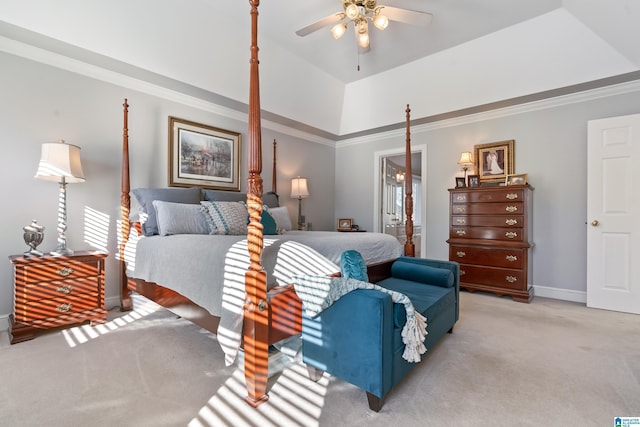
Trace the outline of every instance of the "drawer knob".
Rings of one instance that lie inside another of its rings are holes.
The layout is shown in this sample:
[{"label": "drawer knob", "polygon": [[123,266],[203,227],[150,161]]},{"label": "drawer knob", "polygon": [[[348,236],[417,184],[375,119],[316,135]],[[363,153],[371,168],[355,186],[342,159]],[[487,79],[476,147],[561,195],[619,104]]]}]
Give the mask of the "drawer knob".
[{"label": "drawer knob", "polygon": [[507,195],[506,193],[506,198],[510,200],[514,200],[518,198],[518,194],[516,193],[508,193]]},{"label": "drawer knob", "polygon": [[462,258],[466,256],[466,253],[463,251],[457,251],[457,253],[456,253],[459,258]]},{"label": "drawer knob", "polygon": [[505,235],[507,238],[512,239],[516,238],[519,235],[515,232],[506,232]]},{"label": "drawer knob", "polygon": [[457,195],[456,197],[456,201],[462,202],[467,200],[467,199],[466,195]]},{"label": "drawer knob", "polygon": [[462,229],[458,229],[457,231],[456,229],[456,233],[458,236],[462,236],[466,235],[466,231]]},{"label": "drawer knob", "polygon": [[505,222],[506,224],[512,226],[518,224],[518,221],[515,219],[508,218],[510,219],[506,219]]},{"label": "drawer knob", "polygon": [[460,225],[464,225],[466,222],[467,221],[463,218],[456,218],[456,224]]},{"label": "drawer knob", "polygon": [[461,206],[455,206],[454,209],[455,213],[465,213],[466,210],[465,207]]},{"label": "drawer knob", "polygon": [[505,278],[507,282],[511,283],[515,283],[517,280],[517,278],[513,276],[506,276]]},{"label": "drawer knob", "polygon": [[72,309],[73,305],[69,303],[65,303],[60,305],[54,309],[59,312],[64,313],[68,312]]},{"label": "drawer knob", "polygon": [[65,267],[58,269],[56,272],[59,276],[66,277],[70,275],[74,272],[73,268],[68,267]]},{"label": "drawer knob", "polygon": [[515,206],[508,206],[504,209],[508,212],[512,213],[518,211],[518,208]]},{"label": "drawer knob", "polygon": [[71,285],[65,285],[57,288],[56,291],[63,294],[69,294],[72,292],[73,286]]},{"label": "drawer knob", "polygon": [[462,270],[460,270],[460,275],[463,276],[466,274],[466,271]]},{"label": "drawer knob", "polygon": [[507,261],[514,262],[518,260],[517,256],[511,255],[507,255],[506,258]]}]

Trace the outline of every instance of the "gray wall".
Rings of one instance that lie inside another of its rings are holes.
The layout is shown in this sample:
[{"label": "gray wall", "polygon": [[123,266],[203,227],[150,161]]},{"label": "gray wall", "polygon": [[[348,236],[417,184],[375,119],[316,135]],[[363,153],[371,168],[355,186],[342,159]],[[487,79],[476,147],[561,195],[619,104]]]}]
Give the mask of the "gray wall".
[{"label": "gray wall", "polygon": [[[246,120],[242,114],[228,115],[212,112],[207,105],[200,108],[76,74],[7,54],[0,54],[0,92],[3,101],[0,106],[1,145],[6,155],[0,175],[3,179],[1,196],[6,205],[0,225],[0,251],[6,256],[22,253],[26,248],[22,238],[22,227],[35,218],[47,228],[42,250],[49,251],[55,248],[57,189],[55,184],[34,179],[41,143],[62,139],[81,146],[86,182],[68,186],[68,243],[74,249],[98,248],[110,251],[106,273],[108,303],[117,303],[116,227],[119,214],[122,125],[122,103],[125,96],[130,102],[131,179],[133,187],[167,186],[167,116],[175,116],[240,132],[243,136],[242,164],[246,164]],[[425,237],[428,257],[447,259],[448,191],[459,171],[456,162],[461,152],[471,150],[474,144],[515,139],[516,172],[528,174],[534,188],[533,248],[533,281],[537,294],[583,301],[586,283],[586,126],[588,120],[636,113],[640,110],[640,93],[636,87],[629,93],[582,101],[577,98],[570,103],[538,110],[461,124],[443,123],[415,127],[411,135],[414,145],[427,145],[427,161],[423,171],[427,188]],[[297,202],[288,197],[291,178],[300,175],[308,178],[311,197],[304,200],[304,212],[316,230],[334,230],[337,217],[349,217],[366,229],[372,229],[374,152],[404,148],[404,131],[368,136],[365,144],[355,140],[339,142],[337,148],[301,137],[297,130],[265,126],[263,122],[263,176],[266,191],[271,187],[272,141],[278,139],[278,186],[282,204],[288,206],[293,222],[296,218]],[[12,310],[12,272],[10,262],[0,263],[0,324]],[[398,106],[398,122],[404,120],[404,106]],[[244,169],[241,182],[245,188],[247,174]]]},{"label": "gray wall", "polygon": [[[17,57],[0,52],[0,146],[4,154],[0,176],[3,184],[0,188],[0,196],[5,204],[0,225],[0,254],[4,254],[6,260],[0,263],[0,328],[13,307],[12,269],[7,256],[22,253],[27,249],[22,236],[22,227],[35,219],[46,228],[44,241],[39,250],[55,250],[58,188],[56,184],[34,179],[42,143],[63,140],[80,146],[86,182],[67,186],[68,212],[67,243],[71,249],[107,249],[110,254],[106,268],[106,294],[108,305],[118,304],[118,282],[116,230],[120,204],[120,167],[123,119],[122,106],[125,96],[130,101],[129,127],[132,187],[167,187],[168,154],[167,117],[174,116],[242,133],[242,190],[246,189],[246,121],[226,117]],[[297,214],[297,201],[289,197],[291,178],[301,175],[308,178],[311,197],[304,200],[304,211],[316,230],[333,229],[334,148],[264,128],[262,134],[263,146],[263,178],[265,191],[271,190],[272,174],[272,140],[278,140],[278,186],[281,204],[287,206],[294,222]]]},{"label": "gray wall", "polygon": [[[426,130],[412,130],[412,144],[427,144],[427,163],[423,169],[424,181],[428,184],[426,207],[427,223],[423,230],[423,238],[427,239],[426,257],[448,259],[448,231],[449,197],[447,189],[454,186],[454,176],[463,176],[456,163],[462,151],[473,151],[473,145],[515,139],[515,167],[517,173],[526,173],[534,189],[533,238],[533,282],[536,294],[586,302],[586,234],[587,120],[631,114],[640,112],[640,93],[635,86],[635,92],[579,102],[549,108],[463,124],[433,124]],[[354,141],[336,149],[336,182],[350,185],[336,185],[336,215],[357,218],[358,223],[371,230],[373,226],[373,184],[374,152],[396,148],[403,149],[405,142],[404,132],[397,132],[392,135],[359,144]],[[398,107],[398,118],[403,118],[403,106]]]}]

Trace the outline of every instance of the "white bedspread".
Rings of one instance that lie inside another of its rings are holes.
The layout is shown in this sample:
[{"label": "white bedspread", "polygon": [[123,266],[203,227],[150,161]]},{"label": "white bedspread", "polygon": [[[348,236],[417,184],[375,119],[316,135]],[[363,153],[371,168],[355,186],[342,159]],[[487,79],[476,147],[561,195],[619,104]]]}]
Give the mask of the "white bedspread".
[{"label": "white bedspread", "polygon": [[[152,236],[130,240],[128,254],[135,254],[135,258],[128,257],[129,277],[142,279],[162,285],[179,293],[206,309],[212,314],[221,318],[217,338],[226,354],[226,363],[234,362],[242,332],[242,307],[245,299],[244,288],[244,275],[250,265],[245,236],[203,235],[175,235],[170,236]],[[367,264],[385,261],[402,255],[402,246],[393,236],[377,233],[360,233],[291,231],[282,235],[264,236],[264,247],[262,264],[267,274],[268,287],[291,284],[293,274],[328,274],[339,271],[339,263],[342,252],[351,249],[359,251]]]}]

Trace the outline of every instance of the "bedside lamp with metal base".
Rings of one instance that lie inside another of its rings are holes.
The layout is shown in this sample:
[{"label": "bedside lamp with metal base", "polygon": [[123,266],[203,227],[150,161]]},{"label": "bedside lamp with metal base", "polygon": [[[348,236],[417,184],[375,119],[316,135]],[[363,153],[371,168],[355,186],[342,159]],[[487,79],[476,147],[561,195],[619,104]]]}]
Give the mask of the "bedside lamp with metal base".
[{"label": "bedside lamp with metal base", "polygon": [[58,218],[57,232],[58,230],[57,246],[55,251],[51,252],[51,255],[58,256],[66,256],[73,255],[73,250],[67,248],[65,232],[67,227],[66,186],[69,183],[76,183],[85,181],[82,169],[80,154],[80,147],[68,144],[61,140],[61,141],[53,143],[42,143],[41,156],[37,172],[35,178],[59,183]]}]

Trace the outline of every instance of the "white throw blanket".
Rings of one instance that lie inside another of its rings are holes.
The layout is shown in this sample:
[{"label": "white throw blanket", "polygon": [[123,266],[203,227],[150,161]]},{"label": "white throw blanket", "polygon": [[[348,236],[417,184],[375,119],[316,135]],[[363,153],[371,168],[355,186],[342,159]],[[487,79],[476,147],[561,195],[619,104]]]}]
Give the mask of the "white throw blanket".
[{"label": "white throw blanket", "polygon": [[334,278],[325,276],[312,276],[294,275],[293,282],[296,293],[301,300],[305,311],[311,317],[316,316],[346,294],[357,289],[372,289],[390,294],[393,302],[404,304],[407,316],[407,320],[402,330],[402,336],[405,347],[403,358],[409,362],[420,362],[420,356],[426,352],[424,342],[427,325],[425,317],[415,310],[409,298],[403,294],[371,283],[343,277]]}]

